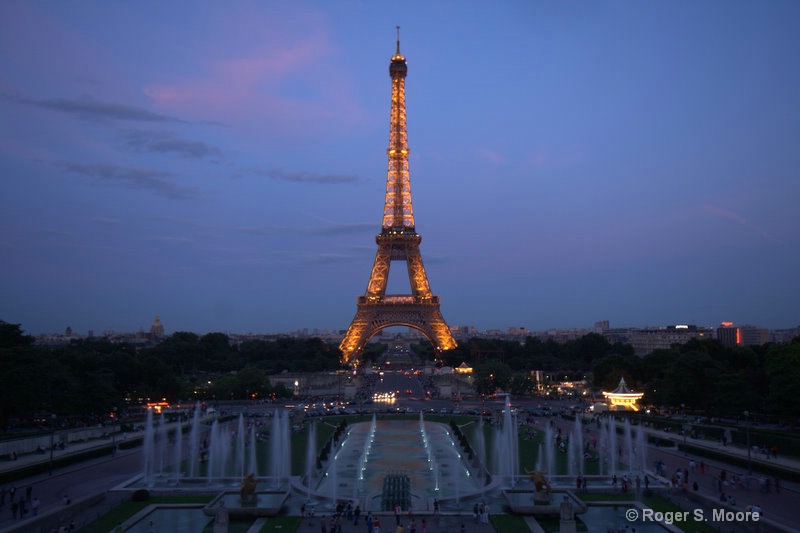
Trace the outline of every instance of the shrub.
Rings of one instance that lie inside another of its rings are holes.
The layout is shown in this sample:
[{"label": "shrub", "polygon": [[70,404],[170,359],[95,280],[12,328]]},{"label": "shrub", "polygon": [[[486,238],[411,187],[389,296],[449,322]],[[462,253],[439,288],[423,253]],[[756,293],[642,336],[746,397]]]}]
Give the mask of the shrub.
[{"label": "shrub", "polygon": [[137,489],[132,495],[131,500],[137,502],[147,501],[150,496],[148,490],[144,489]]}]

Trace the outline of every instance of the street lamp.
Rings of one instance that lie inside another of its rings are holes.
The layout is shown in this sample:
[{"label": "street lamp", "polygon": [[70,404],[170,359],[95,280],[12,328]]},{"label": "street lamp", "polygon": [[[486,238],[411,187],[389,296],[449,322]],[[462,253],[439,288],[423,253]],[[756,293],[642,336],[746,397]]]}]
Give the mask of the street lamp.
[{"label": "street lamp", "polygon": [[687,440],[687,432],[688,432],[686,420],[685,409],[685,404],[681,403],[683,419],[683,426],[684,455],[688,457]]},{"label": "street lamp", "polygon": [[55,414],[51,414],[50,417],[51,424],[50,441],[50,457],[48,471],[48,475],[52,477],[53,465],[54,441],[55,424],[56,416]]},{"label": "street lamp", "polygon": [[110,414],[112,421],[112,457],[114,457],[116,453],[115,435],[116,433],[116,414],[117,408],[112,406],[112,410]]},{"label": "street lamp", "polygon": [[750,441],[749,422],[749,411],[745,410],[744,413],[745,419],[746,441],[747,451],[748,469],[748,473],[752,476],[751,451]]}]

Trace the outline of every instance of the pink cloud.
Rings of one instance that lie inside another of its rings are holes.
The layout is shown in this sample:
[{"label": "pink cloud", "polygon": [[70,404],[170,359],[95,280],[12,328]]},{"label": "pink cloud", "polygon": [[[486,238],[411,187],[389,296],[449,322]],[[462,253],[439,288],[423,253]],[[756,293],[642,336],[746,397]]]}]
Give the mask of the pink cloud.
[{"label": "pink cloud", "polygon": [[480,158],[486,161],[495,165],[503,165],[507,163],[507,158],[499,152],[495,150],[487,149],[479,149],[478,154]]},{"label": "pink cloud", "polygon": [[714,206],[706,205],[701,207],[707,212],[720,217],[725,218],[739,222],[740,224],[747,225],[747,221],[744,217],[733,212],[725,209]]},{"label": "pink cloud", "polygon": [[715,206],[707,205],[703,205],[702,209],[707,212],[716,216],[738,222],[748,230],[771,242],[777,242],[767,230],[760,226],[751,222],[743,216],[729,210]]},{"label": "pink cloud", "polygon": [[291,43],[262,47],[258,53],[247,57],[232,57],[209,64],[205,75],[194,79],[149,84],[144,90],[158,108],[196,120],[212,120],[224,123],[258,123],[286,131],[307,131],[311,128],[322,127],[325,118],[347,121],[357,119],[362,115],[344,87],[347,83],[330,65],[331,47],[324,31]]}]

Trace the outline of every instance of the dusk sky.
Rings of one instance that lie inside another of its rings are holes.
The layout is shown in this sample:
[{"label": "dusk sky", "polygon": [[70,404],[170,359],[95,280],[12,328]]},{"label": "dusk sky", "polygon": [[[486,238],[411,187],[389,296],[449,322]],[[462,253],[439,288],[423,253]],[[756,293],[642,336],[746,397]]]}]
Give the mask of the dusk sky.
[{"label": "dusk sky", "polygon": [[[432,289],[448,323],[485,329],[518,326],[533,329],[587,327],[607,318],[613,327],[679,324],[717,325],[724,320],[779,329],[800,325],[800,1],[506,1],[125,2],[3,0],[0,4],[0,320],[21,324],[27,334],[147,330],[158,313],[167,331],[279,333],[303,328],[346,329],[364,293],[377,248],[385,192],[391,84],[387,66],[395,48],[395,26],[401,26],[401,51],[409,63],[406,84],[411,184],[420,248]],[[404,263],[390,273],[389,292],[409,293]]]}]

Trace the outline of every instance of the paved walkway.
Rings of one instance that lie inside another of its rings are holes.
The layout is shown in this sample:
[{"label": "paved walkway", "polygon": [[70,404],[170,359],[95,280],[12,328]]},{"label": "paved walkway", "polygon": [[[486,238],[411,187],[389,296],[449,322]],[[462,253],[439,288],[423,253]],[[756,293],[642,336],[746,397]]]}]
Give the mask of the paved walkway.
[{"label": "paved walkway", "polygon": [[[734,486],[729,482],[735,475],[743,479],[748,477],[747,467],[732,466],[719,459],[710,459],[685,452],[674,447],[657,447],[650,445],[647,451],[648,464],[652,466],[657,460],[663,463],[665,476],[669,478],[677,470],[690,469],[689,478],[690,486],[697,480],[699,490],[694,494],[675,491],[666,496],[685,510],[720,508],[725,507],[720,501],[716,478],[725,470],[727,482],[722,487],[722,492],[736,500],[736,505],[733,510],[744,511],[747,506],[758,503],[761,507],[764,517],[776,522],[787,531],[800,531],[800,483],[779,481],[779,491],[775,491],[775,477],[770,477],[770,490],[766,493],[766,484],[762,483],[767,478],[756,472],[750,479],[749,489],[743,484]],[[747,458],[747,449],[724,445],[716,441],[693,439],[688,437],[687,444],[738,458]],[[797,459],[780,456],[776,459],[757,459],[758,463],[777,465],[788,470],[800,470],[800,463]],[[669,432],[648,428],[648,434],[683,444],[683,437]],[[555,419],[563,434],[568,435],[575,425],[573,421]],[[584,427],[590,436],[597,436],[597,426],[588,422]],[[732,524],[726,524],[725,533],[736,532],[747,530]],[[701,460],[706,468],[702,473],[699,467]],[[539,419],[539,423],[546,424],[549,419]],[[695,462],[695,470],[691,471],[691,461]]]},{"label": "paved walkway", "polygon": [[[748,457],[748,450],[744,447],[729,445],[724,445],[717,440],[697,439],[687,436],[686,440],[681,435],[652,428],[646,428],[646,433],[652,437],[656,437],[674,442],[681,445],[685,442],[690,447],[695,447],[738,458],[746,461]],[[758,452],[751,449],[750,454],[751,463],[755,466],[761,465],[770,466],[778,466],[784,469],[800,473],[800,459],[781,455],[776,458]]]},{"label": "paved walkway", "polygon": [[[431,515],[415,516],[416,533],[458,533],[462,531],[466,533],[494,533],[495,530],[491,524],[479,523],[474,523],[472,516],[446,515],[441,515],[437,518]],[[322,519],[318,517],[304,519],[302,526],[298,529],[296,533],[321,533]],[[381,524],[380,533],[395,533],[397,529],[394,514],[389,513],[377,516]],[[366,523],[362,518],[357,525],[347,521],[342,522],[342,533],[367,533]],[[403,529],[403,533],[412,533],[412,527],[410,517],[402,517],[401,522]],[[326,523],[328,533],[336,531],[330,527],[331,523],[329,518]],[[423,520],[425,520],[425,529],[423,530]],[[464,529],[461,529],[463,523]]]}]

